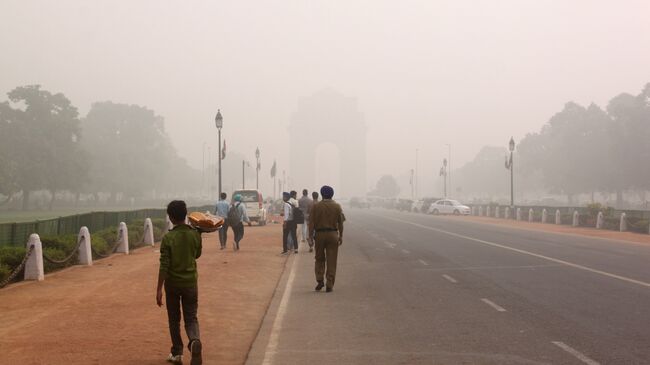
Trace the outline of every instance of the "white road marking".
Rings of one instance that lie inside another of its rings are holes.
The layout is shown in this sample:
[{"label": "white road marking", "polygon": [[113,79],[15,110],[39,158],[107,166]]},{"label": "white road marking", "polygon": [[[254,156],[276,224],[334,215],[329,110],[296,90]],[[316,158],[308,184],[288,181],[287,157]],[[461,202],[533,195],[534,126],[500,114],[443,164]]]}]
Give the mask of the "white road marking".
[{"label": "white road marking", "polygon": [[600,365],[600,363],[591,359],[585,355],[576,350],[564,343],[559,341],[552,341],[553,344],[559,347],[568,353],[572,355],[584,363],[590,365]]},{"label": "white road marking", "polygon": [[410,254],[410,251],[404,249],[400,250],[405,254]]},{"label": "white road marking", "polygon": [[504,249],[523,254],[535,257],[557,263],[567,266],[586,271],[623,281],[645,287],[650,288],[650,283],[614,274],[567,261],[546,256],[496,243],[483,240],[443,230],[395,218],[380,216],[386,219],[408,224],[425,229],[443,233],[452,236],[476,242],[495,247]]},{"label": "white road marking", "polygon": [[287,308],[295,276],[295,270],[298,260],[301,255],[295,255],[292,264],[291,270],[285,286],[285,289],[279,305],[276,316],[274,320],[269,339],[265,352],[262,364],[265,365],[273,365],[273,357],[277,350],[279,339],[279,334],[282,328],[282,324],[287,311]]},{"label": "white road marking", "polygon": [[441,275],[446,279],[452,283],[457,283],[457,280],[450,276],[445,274]]},{"label": "white road marking", "polygon": [[421,259],[417,260],[423,265],[426,266],[430,265],[425,261]]},{"label": "white road marking", "polygon": [[481,301],[482,301],[490,306],[494,309],[499,312],[506,312],[506,309],[496,304],[488,299],[484,298],[482,298]]},{"label": "white road marking", "polygon": [[384,242],[387,247],[394,249],[397,245],[394,243],[390,242],[386,240]]}]

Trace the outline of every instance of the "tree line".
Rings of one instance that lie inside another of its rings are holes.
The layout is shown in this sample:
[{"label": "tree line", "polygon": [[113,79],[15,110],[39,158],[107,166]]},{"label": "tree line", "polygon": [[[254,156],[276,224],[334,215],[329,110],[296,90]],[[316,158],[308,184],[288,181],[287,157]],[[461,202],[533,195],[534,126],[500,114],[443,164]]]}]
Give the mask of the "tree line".
[{"label": "tree line", "polygon": [[[622,204],[623,193],[627,191],[637,192],[645,201],[645,192],[650,190],[650,171],[647,167],[650,155],[650,82],[637,95],[622,93],[612,98],[604,109],[593,103],[586,107],[574,102],[569,102],[543,125],[540,131],[528,134],[517,144],[515,156],[516,189],[528,191],[538,189],[565,196],[570,204],[578,194],[615,193],[618,207]],[[505,147],[487,147],[483,148],[473,160],[454,172],[456,183],[465,195],[486,196],[502,195],[509,191],[509,174],[504,168],[504,155],[508,153]]]},{"label": "tree line", "polygon": [[58,192],[64,191],[76,194],[77,200],[80,194],[92,195],[99,202],[98,194],[105,193],[108,200],[140,198],[146,193],[172,192],[194,180],[201,181],[200,172],[189,167],[186,161],[179,157],[164,129],[164,119],[144,106],[115,103],[109,101],[94,103],[85,117],[80,117],[77,109],[64,94],[43,90],[39,85],[19,86],[8,93],[8,101],[0,102],[0,193],[6,202],[17,197],[21,197],[23,210],[28,208],[31,194],[36,191],[49,191],[51,195],[50,209]]}]

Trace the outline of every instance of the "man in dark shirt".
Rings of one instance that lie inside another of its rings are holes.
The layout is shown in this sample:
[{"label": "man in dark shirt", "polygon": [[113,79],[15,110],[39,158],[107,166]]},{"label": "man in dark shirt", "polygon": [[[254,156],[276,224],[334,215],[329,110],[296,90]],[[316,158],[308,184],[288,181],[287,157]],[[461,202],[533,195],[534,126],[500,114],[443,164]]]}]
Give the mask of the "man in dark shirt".
[{"label": "man in dark shirt", "polygon": [[160,265],[156,298],[157,305],[162,307],[162,290],[164,286],[169,327],[172,343],[171,352],[166,361],[178,364],[182,364],[183,343],[180,331],[181,305],[185,324],[186,333],[189,339],[188,347],[191,353],[191,365],[202,365],[202,345],[200,339],[197,315],[198,305],[198,289],[197,282],[198,276],[196,259],[201,256],[202,248],[202,242],[200,232],[185,224],[187,209],[184,201],[175,200],[168,204],[167,213],[174,226],[163,238],[160,248]]}]

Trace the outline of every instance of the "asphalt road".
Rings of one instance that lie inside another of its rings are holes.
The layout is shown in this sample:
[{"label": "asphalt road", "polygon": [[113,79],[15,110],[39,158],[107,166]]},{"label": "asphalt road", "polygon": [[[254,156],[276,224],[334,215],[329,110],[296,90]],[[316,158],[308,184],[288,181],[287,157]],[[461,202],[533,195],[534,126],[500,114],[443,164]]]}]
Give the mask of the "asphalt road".
[{"label": "asphalt road", "polygon": [[517,229],[470,222],[460,217],[437,217],[380,210],[346,210],[347,222],[344,244],[340,249],[337,282],[333,293],[314,293],[313,256],[305,251],[293,256],[286,269],[248,359],[248,364],[534,364],[650,364],[650,246],[638,244]]}]

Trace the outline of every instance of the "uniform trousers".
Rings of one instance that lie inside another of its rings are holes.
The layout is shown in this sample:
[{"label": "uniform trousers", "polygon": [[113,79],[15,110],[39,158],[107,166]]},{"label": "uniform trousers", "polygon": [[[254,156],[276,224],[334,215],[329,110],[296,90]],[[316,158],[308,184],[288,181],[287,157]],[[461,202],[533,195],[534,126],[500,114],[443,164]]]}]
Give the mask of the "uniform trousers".
[{"label": "uniform trousers", "polygon": [[315,275],[317,281],[322,281],[327,278],[327,288],[333,288],[335,282],[338,250],[339,246],[339,237],[337,231],[327,231],[323,232],[316,232],[315,239]]}]

